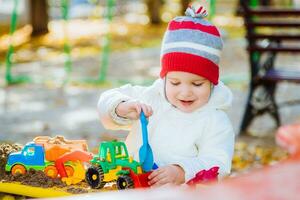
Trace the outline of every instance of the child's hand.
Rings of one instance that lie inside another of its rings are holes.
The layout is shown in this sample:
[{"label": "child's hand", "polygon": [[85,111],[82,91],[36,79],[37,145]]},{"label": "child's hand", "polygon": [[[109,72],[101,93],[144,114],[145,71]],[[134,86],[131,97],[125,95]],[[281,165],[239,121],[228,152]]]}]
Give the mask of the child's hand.
[{"label": "child's hand", "polygon": [[130,101],[121,102],[116,108],[116,114],[121,117],[133,120],[135,120],[139,119],[139,117],[142,109],[146,117],[150,117],[153,113],[151,106],[139,102],[135,100],[128,100]]},{"label": "child's hand", "polygon": [[169,166],[160,167],[156,170],[151,173],[148,178],[150,179],[149,184],[151,186],[159,186],[167,184],[173,184],[177,185],[181,184],[185,182],[185,173],[183,169],[180,166],[176,165],[167,165]]}]

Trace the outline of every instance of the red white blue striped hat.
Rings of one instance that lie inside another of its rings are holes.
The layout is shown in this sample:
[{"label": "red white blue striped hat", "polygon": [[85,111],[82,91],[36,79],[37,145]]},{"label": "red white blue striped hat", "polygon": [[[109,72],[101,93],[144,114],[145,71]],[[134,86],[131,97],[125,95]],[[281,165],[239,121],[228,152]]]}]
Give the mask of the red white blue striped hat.
[{"label": "red white blue striped hat", "polygon": [[203,18],[207,16],[207,12],[203,6],[194,4],[189,6],[185,12],[186,16],[175,17],[174,19],[170,21],[164,36],[161,49],[161,64],[162,68],[160,74],[161,78],[165,77],[168,72],[173,71],[180,71],[187,72],[199,75],[211,81],[214,85],[218,85],[219,75],[219,64],[220,56],[223,46],[221,36],[216,26],[215,26]]}]

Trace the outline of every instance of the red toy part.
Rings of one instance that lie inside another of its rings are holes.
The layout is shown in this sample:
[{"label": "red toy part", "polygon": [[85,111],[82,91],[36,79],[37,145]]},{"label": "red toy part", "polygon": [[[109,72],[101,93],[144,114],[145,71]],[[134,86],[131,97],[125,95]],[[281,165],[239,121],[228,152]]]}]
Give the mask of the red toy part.
[{"label": "red toy part", "polygon": [[217,167],[213,167],[208,170],[202,170],[197,173],[196,176],[187,182],[188,185],[193,185],[201,183],[205,183],[213,181],[216,181],[219,173],[218,174],[219,167],[215,166]]},{"label": "red toy part", "polygon": [[152,172],[152,171],[140,174],[135,174],[131,169],[127,168],[127,171],[128,169],[130,173],[129,175],[132,179],[134,183],[134,188],[141,188],[150,187],[150,185],[148,183],[148,177]]},{"label": "red toy part", "polygon": [[149,172],[148,172],[141,174],[137,175],[138,177],[137,183],[136,181],[135,184],[135,188],[141,188],[150,187],[150,185],[148,183],[149,179],[148,181],[148,176],[153,172],[151,171]]},{"label": "red toy part", "polygon": [[67,174],[64,163],[68,161],[74,161],[89,162],[93,157],[94,156],[90,153],[84,151],[76,150],[69,153],[67,153],[63,155],[55,161],[55,165],[61,178],[66,177],[67,177]]}]

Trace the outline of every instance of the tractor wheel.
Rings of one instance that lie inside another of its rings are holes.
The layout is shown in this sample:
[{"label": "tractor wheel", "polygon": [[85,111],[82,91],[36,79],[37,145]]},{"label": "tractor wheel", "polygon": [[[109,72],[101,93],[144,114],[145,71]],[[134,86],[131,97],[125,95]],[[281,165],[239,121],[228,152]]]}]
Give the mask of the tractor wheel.
[{"label": "tractor wheel", "polygon": [[67,174],[67,177],[69,177],[73,176],[74,172],[74,168],[71,166],[65,166],[65,170]]},{"label": "tractor wheel", "polygon": [[13,175],[20,174],[26,174],[26,170],[24,166],[22,165],[17,164],[13,166],[11,170],[11,174]]},{"label": "tractor wheel", "polygon": [[124,175],[123,176],[119,176],[116,182],[117,186],[118,189],[121,190],[127,189],[134,188],[134,184],[133,180],[130,176]]},{"label": "tractor wheel", "polygon": [[58,174],[57,168],[55,166],[51,165],[47,166],[44,170],[44,172],[48,177],[53,178],[57,178]]},{"label": "tractor wheel", "polygon": [[92,166],[88,168],[86,172],[86,180],[89,185],[93,188],[95,189],[99,189],[103,188],[106,183],[106,182],[102,181],[104,180],[104,174],[103,170],[101,166]]}]

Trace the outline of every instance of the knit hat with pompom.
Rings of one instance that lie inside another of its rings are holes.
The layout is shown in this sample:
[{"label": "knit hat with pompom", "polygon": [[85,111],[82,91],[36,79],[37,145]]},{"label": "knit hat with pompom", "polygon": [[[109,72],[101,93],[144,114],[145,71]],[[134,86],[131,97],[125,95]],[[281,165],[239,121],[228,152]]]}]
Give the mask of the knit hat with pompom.
[{"label": "knit hat with pompom", "polygon": [[207,16],[207,12],[204,7],[198,4],[193,4],[188,7],[185,13],[186,16],[179,16],[170,21],[164,36],[161,49],[161,68],[160,76],[161,78],[165,77],[168,72],[173,71],[180,71],[187,72],[199,75],[211,81],[214,85],[218,85],[219,75],[219,63],[221,51],[223,47],[221,36],[216,26],[215,26],[203,18]]}]

